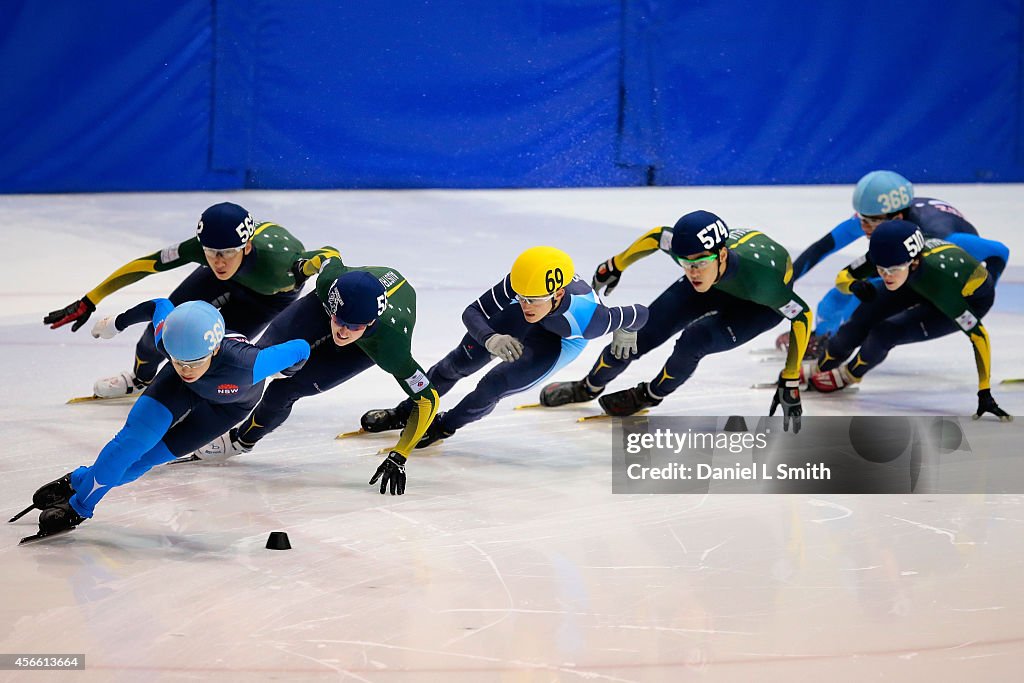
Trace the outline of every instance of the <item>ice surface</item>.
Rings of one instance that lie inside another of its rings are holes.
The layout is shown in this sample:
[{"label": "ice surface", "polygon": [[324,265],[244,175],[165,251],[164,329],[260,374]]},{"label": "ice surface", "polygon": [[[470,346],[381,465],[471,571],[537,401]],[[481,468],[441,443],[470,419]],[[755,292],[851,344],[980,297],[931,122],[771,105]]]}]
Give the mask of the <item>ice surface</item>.
[{"label": "ice surface", "polygon": [[[35,513],[4,527],[0,548],[0,652],[86,653],[87,671],[75,680],[676,681],[699,675],[708,680],[998,679],[1018,676],[1024,660],[1024,513],[1021,496],[613,496],[610,492],[610,425],[574,421],[596,406],[513,412],[514,404],[536,401],[536,393],[506,399],[491,416],[411,460],[407,496],[383,497],[366,484],[393,435],[335,441],[367,408],[393,405],[403,395],[395,381],[374,368],[337,390],[299,402],[290,420],[249,455],[224,464],[165,467],[105,497],[94,519],[62,538],[22,548],[15,544],[34,529]],[[76,299],[124,262],[190,236],[200,211],[217,201],[238,201],[259,219],[280,222],[311,246],[333,243],[351,264],[395,265],[420,294],[414,353],[428,367],[457,343],[462,307],[503,276],[519,250],[547,242],[571,252],[582,275],[647,229],[699,207],[720,213],[732,227],[759,227],[796,253],[850,214],[851,186],[834,187],[609,189],[542,191],[269,192],[0,196],[4,224],[0,274],[0,343],[3,507],[8,517],[25,506],[36,487],[92,459],[125,420],[127,404],[63,405],[68,397],[88,393],[95,378],[129,367],[136,329],[107,342],[40,325],[42,314]],[[975,406],[976,372],[968,340],[958,335],[895,350],[854,395],[804,396],[806,414],[969,414]],[[1013,254],[986,325],[993,338],[993,380],[1024,376],[1024,268],[1013,263],[1024,251],[1024,189],[1019,185],[917,187],[959,206],[985,235],[1007,241]],[[776,377],[778,364],[760,363],[747,349],[770,346],[781,326],[743,348],[705,359],[690,382],[663,403],[658,414],[753,415],[766,411],[772,394],[747,387]],[[648,302],[680,273],[669,259],[656,255],[629,269],[609,303]],[[169,292],[187,270],[147,278],[101,302],[99,316]],[[816,301],[857,249],[848,249],[818,267],[797,286],[804,299]],[[650,378],[670,350],[668,345],[635,363],[619,381],[622,388]],[[1010,413],[1024,414],[1023,385],[994,385],[995,396]],[[580,378],[601,347],[595,343],[556,378]],[[268,533],[287,530],[293,550],[264,550]],[[467,380],[444,400],[449,406],[473,386]],[[0,672],[0,680],[29,680],[30,675]]]}]

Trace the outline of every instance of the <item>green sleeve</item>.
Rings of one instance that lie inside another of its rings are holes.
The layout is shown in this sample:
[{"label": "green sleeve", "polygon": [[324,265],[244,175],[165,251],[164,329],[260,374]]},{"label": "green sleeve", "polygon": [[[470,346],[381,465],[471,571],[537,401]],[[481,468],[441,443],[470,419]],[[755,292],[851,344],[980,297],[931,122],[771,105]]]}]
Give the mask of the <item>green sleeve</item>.
[{"label": "green sleeve", "polygon": [[190,263],[205,264],[205,257],[197,238],[194,237],[184,242],[170,246],[162,250],[129,262],[111,274],[102,282],[85,295],[93,304],[97,304],[112,293],[153,273],[169,271]]},{"label": "green sleeve", "polygon": [[671,241],[671,229],[664,226],[651,229],[632,243],[627,249],[613,257],[613,263],[620,270],[624,270],[637,261],[660,249],[667,251]]},{"label": "green sleeve", "polygon": [[307,277],[311,277],[316,276],[327,262],[333,259],[340,263],[342,262],[341,256],[339,250],[331,246],[324,246],[320,248],[304,252],[299,257],[306,260],[303,266],[303,274]]}]

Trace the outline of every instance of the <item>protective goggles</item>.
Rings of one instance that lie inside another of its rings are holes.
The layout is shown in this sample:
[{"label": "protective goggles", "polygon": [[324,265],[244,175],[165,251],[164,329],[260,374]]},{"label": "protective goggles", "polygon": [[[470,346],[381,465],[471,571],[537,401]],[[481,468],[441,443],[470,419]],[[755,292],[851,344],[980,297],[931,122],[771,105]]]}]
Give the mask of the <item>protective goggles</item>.
[{"label": "protective goggles", "polygon": [[199,359],[188,361],[182,361],[172,358],[170,359],[172,364],[176,367],[185,370],[192,370],[201,368],[210,362],[213,354],[210,354]]},{"label": "protective goggles", "polygon": [[861,222],[867,225],[874,227],[887,220],[889,220],[889,216],[885,215],[877,216],[868,216],[857,213],[858,217]]},{"label": "protective goggles", "polygon": [[517,297],[520,302],[530,305],[538,304],[551,301],[554,299],[555,295],[554,293],[548,295],[536,297],[529,297],[517,294]]},{"label": "protective goggles", "polygon": [[908,262],[888,267],[876,266],[877,270],[880,275],[886,275],[890,276],[898,273],[907,271],[913,262]]},{"label": "protective goggles", "polygon": [[689,259],[673,255],[677,263],[686,270],[696,271],[710,267],[712,263],[718,259],[718,254],[713,254],[706,256],[693,259]]},{"label": "protective goggles", "polygon": [[206,256],[211,259],[216,258],[227,260],[233,258],[243,251],[244,247],[217,249],[207,247],[203,247],[203,251]]},{"label": "protective goggles", "polygon": [[332,317],[333,322],[339,327],[343,327],[348,329],[354,332],[359,332],[365,330],[368,326],[368,324],[361,324],[351,323],[343,321],[337,317],[333,316]]}]

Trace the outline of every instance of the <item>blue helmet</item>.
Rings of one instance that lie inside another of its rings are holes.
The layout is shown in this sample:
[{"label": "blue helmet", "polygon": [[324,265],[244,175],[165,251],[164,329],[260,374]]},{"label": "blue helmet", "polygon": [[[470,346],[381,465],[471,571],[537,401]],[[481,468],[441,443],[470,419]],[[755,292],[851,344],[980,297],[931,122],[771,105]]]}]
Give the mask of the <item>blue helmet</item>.
[{"label": "blue helmet", "polygon": [[338,324],[367,325],[376,320],[383,312],[387,305],[386,289],[379,279],[366,271],[356,270],[344,273],[333,282],[329,288],[325,305],[327,312]]},{"label": "blue helmet", "polygon": [[221,313],[209,303],[204,301],[189,301],[183,303],[170,312],[164,320],[162,327],[162,341],[165,349],[170,357],[176,360],[186,362],[201,359],[211,354],[221,342],[225,333],[225,324]]},{"label": "blue helmet", "polygon": [[898,212],[909,207],[914,197],[913,185],[903,176],[892,171],[881,170],[873,171],[862,177],[856,186],[853,197],[853,207],[858,214],[865,216],[880,216]]},{"label": "blue helmet", "polygon": [[254,220],[249,212],[239,205],[228,202],[224,202],[211,206],[203,213],[197,226],[197,236],[203,247],[214,249],[229,249],[242,247],[253,237],[255,230]]},{"label": "blue helmet", "polygon": [[872,260],[877,266],[890,267],[909,262],[919,255],[924,247],[924,238],[919,227],[915,224],[904,220],[889,220],[881,223],[876,227],[869,240],[869,254]]},{"label": "blue helmet", "polygon": [[715,252],[725,244],[728,237],[728,228],[721,218],[710,212],[699,210],[684,215],[678,220],[673,228],[671,251],[677,257],[684,257],[706,251]]}]

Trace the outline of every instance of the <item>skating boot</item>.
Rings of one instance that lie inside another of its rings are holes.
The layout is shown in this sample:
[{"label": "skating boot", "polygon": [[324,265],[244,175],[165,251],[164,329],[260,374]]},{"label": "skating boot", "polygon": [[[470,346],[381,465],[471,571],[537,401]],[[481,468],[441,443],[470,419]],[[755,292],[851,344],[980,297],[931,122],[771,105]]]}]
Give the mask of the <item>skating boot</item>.
[{"label": "skating boot", "polygon": [[608,415],[622,417],[631,415],[643,409],[659,405],[663,399],[653,397],[650,393],[646,382],[641,382],[636,387],[612,393],[600,398],[599,402],[601,406]]},{"label": "skating boot", "polygon": [[39,530],[36,534],[21,539],[20,544],[29,543],[72,530],[85,520],[67,502],[44,509],[39,518]]},{"label": "skating boot", "polygon": [[542,388],[540,395],[540,402],[543,407],[554,407],[574,403],[586,402],[595,399],[604,391],[603,387],[593,391],[586,380],[567,382],[553,382]]},{"label": "skating boot", "polygon": [[244,444],[238,440],[238,428],[233,428],[229,432],[218,437],[208,444],[196,450],[193,454],[197,460],[208,462],[222,462],[231,457],[250,452],[253,447]]},{"label": "skating boot", "polygon": [[34,542],[52,536],[72,530],[85,520],[69,504],[65,502],[45,509],[40,514],[38,523],[39,527],[37,534],[22,538],[19,544],[24,544]]},{"label": "skating boot", "polygon": [[810,376],[810,381],[814,389],[822,393],[828,393],[841,390],[846,387],[860,382],[860,379],[853,377],[849,372],[845,364],[831,370],[819,371]]},{"label": "skating boot", "polygon": [[19,519],[33,509],[44,510],[57,504],[66,504],[75,493],[70,481],[71,472],[41,487],[34,493],[31,505],[8,521],[13,522]]},{"label": "skating boot", "polygon": [[424,448],[453,435],[456,430],[450,430],[444,427],[442,419],[444,414],[439,414],[433,420],[416,446],[417,449]]},{"label": "skating boot", "polygon": [[361,418],[360,422],[363,430],[372,433],[403,429],[407,421],[407,417],[400,414],[398,410],[394,408],[388,409],[373,409],[366,412]]},{"label": "skating boot", "polygon": [[123,371],[116,375],[100,379],[95,382],[93,390],[95,396],[101,398],[118,398],[135,394],[142,391],[146,388],[147,384],[137,380],[133,372],[129,371]]}]

